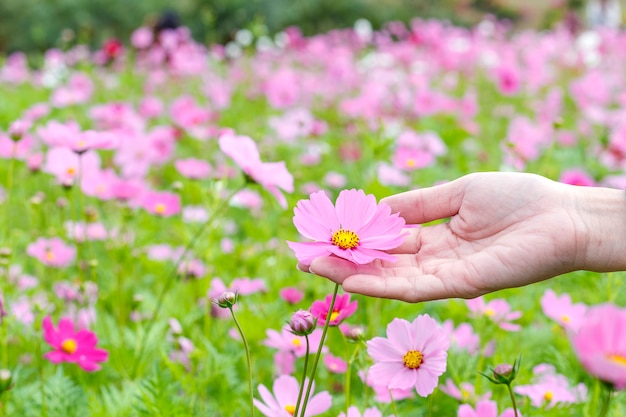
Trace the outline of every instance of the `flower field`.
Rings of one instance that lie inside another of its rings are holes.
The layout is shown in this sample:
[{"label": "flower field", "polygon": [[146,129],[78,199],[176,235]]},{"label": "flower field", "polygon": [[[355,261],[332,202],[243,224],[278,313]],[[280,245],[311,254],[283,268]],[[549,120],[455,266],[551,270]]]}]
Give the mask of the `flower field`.
[{"label": "flower field", "polygon": [[[511,33],[505,24],[488,20],[469,30],[437,21],[414,20],[410,26],[395,22],[376,32],[363,20],[352,28],[306,37],[293,27],[273,39],[256,39],[242,30],[229,45],[199,45],[184,27],[156,33],[142,26],[127,40],[111,40],[95,52],[81,46],[32,58],[16,52],[0,62],[0,416],[368,416],[626,416],[626,290],[626,274],[578,272],[522,288],[508,289],[471,300],[451,299],[413,304],[346,293],[329,281],[295,268],[320,256],[337,256],[361,265],[376,259],[394,260],[387,251],[399,246],[411,225],[376,201],[391,194],[446,182],[475,171],[525,171],[573,185],[626,189],[626,32],[602,31],[573,35],[565,31]],[[607,348],[599,354],[589,340],[603,340]]]}]

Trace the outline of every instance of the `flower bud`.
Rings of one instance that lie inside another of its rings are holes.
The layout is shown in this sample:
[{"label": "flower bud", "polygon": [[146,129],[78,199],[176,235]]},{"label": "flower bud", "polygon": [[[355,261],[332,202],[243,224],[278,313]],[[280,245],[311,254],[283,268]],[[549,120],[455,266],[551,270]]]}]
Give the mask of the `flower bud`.
[{"label": "flower bud", "polygon": [[16,142],[20,140],[27,133],[31,126],[30,122],[23,120],[16,120],[9,126],[8,133],[12,140]]},{"label": "flower bud", "polygon": [[236,304],[237,300],[238,297],[236,293],[228,291],[224,292],[216,299],[214,301],[215,304],[222,308],[231,308]]},{"label": "flower bud", "polygon": [[492,369],[491,375],[486,374],[481,372],[481,374],[495,384],[501,384],[510,385],[514,380],[518,374],[519,368],[521,362],[521,358],[519,356],[515,361],[513,365],[507,364],[501,364]]},{"label": "flower bud", "polygon": [[10,390],[12,387],[12,374],[9,370],[5,369],[0,369],[0,395],[6,391]]},{"label": "flower bud", "polygon": [[310,311],[303,310],[298,310],[293,314],[291,319],[289,322],[290,331],[294,334],[299,336],[303,336],[311,334],[315,329],[317,321]]}]

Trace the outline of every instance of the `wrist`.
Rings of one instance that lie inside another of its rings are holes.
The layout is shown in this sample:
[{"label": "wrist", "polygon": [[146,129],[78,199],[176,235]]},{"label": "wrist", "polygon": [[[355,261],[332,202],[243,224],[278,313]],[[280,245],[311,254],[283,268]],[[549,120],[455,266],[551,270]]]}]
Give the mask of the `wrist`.
[{"label": "wrist", "polygon": [[577,187],[574,191],[577,212],[580,217],[582,226],[578,232],[577,241],[582,242],[579,246],[580,252],[577,257],[577,269],[601,272],[621,271],[626,270],[626,194],[623,190],[595,187]]}]

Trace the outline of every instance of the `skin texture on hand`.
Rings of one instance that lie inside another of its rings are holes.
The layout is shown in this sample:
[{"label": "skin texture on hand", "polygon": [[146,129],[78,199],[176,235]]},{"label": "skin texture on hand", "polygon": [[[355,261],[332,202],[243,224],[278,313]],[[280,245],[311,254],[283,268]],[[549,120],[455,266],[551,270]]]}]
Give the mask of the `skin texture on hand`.
[{"label": "skin texture on hand", "polygon": [[446,222],[412,228],[402,245],[390,252],[396,254],[397,262],[376,261],[367,265],[359,265],[334,257],[316,258],[310,266],[299,265],[299,269],[306,270],[341,284],[345,291],[377,297],[416,302],[447,298],[471,298],[501,289],[522,286],[579,269],[604,271],[625,269],[626,244],[606,237],[607,233],[620,235],[622,241],[626,240],[626,198],[621,190],[591,189],[561,184],[533,174],[493,172],[471,174],[439,186],[405,192],[380,200],[407,220],[407,224],[421,224],[449,218]]}]

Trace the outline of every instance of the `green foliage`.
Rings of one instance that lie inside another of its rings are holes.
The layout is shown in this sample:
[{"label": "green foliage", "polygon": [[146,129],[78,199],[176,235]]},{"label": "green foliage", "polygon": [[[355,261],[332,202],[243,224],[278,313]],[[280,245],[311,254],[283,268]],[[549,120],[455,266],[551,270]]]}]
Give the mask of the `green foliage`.
[{"label": "green foliage", "polygon": [[[457,23],[468,23],[467,19],[453,12],[457,1],[451,0],[436,2],[429,0],[387,0],[383,1],[363,0],[311,0],[303,1],[281,0],[214,0],[210,1],[184,0],[173,2],[166,0],[132,1],[118,0],[1,0],[0,5],[0,51],[41,51],[54,47],[65,47],[79,43],[99,47],[104,40],[111,38],[127,39],[132,31],[142,25],[154,26],[164,11],[173,10],[178,14],[183,25],[188,26],[199,41],[207,43],[222,43],[231,39],[236,31],[247,27],[256,35],[274,34],[291,25],[301,27],[305,34],[313,34],[337,28],[351,27],[358,18],[368,19],[378,29],[387,21],[401,21],[406,22],[415,17],[434,18],[446,18]],[[476,8],[509,18],[515,17],[514,13],[487,1],[476,1]]]}]

